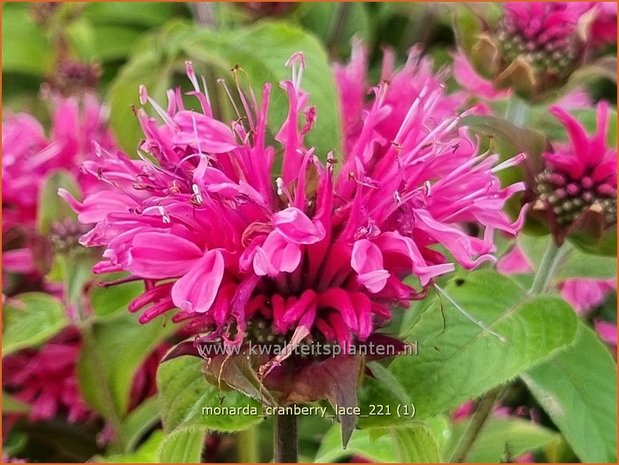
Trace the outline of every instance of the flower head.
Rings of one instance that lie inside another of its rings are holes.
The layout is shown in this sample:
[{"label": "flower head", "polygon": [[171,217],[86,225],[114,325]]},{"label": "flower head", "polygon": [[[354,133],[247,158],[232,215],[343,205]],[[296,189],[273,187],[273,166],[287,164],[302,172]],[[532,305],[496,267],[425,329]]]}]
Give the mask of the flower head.
[{"label": "flower head", "polygon": [[51,340],[39,349],[24,349],[3,359],[3,388],[9,392],[13,392],[18,399],[31,405],[30,419],[34,421],[48,420],[59,415],[65,415],[70,422],[81,422],[91,418],[95,415],[86,404],[80,394],[75,369],[81,346],[81,341],[77,331],[69,330]]},{"label": "flower head", "polygon": [[[29,419],[33,421],[47,420],[64,415],[70,423],[78,423],[96,418],[97,414],[87,405],[80,392],[77,376],[77,365],[82,347],[82,339],[77,329],[71,326],[38,348],[28,348],[6,356],[3,360],[3,389],[13,394],[18,399],[30,405]],[[160,360],[169,348],[168,343],[162,343],[143,362],[136,371],[131,384],[129,410],[131,411],[156,392],[155,376]]]},{"label": "flower head", "polygon": [[523,96],[537,98],[547,95],[549,91],[562,87],[576,69],[588,60],[599,44],[592,34],[594,28],[601,29],[605,35],[609,34],[606,24],[611,21],[608,11],[597,8],[590,2],[510,2],[504,4],[504,15],[498,24],[479,34],[477,39],[467,52],[478,69],[493,80],[499,88],[512,88]]},{"label": "flower head", "polygon": [[[289,61],[293,78],[280,83],[289,101],[288,116],[275,138],[281,150],[267,143],[267,115],[272,85],[264,85],[260,104],[252,94],[240,96],[245,115],[227,124],[214,117],[206,91],[202,89],[189,62],[186,69],[201,110],[192,112],[184,107],[180,90],[168,91],[168,109],[163,109],[141,88],[141,100],[152,103],[161,121],[137,111],[145,137],[141,160],[132,160],[119,153],[104,152],[102,159],[85,164],[85,168],[109,184],[109,192],[91,194],[80,203],[62,191],[83,222],[95,225],[81,240],[86,246],[105,246],[104,259],[94,269],[99,273],[129,271],[131,279],[144,279],[146,291],[129,306],[132,311],[142,310],[141,323],[177,308],[172,321],[188,320],[191,327],[237,345],[247,338],[306,336],[339,343],[343,347],[364,339],[391,317],[391,306],[408,304],[420,296],[435,277],[455,269],[450,256],[467,269],[494,258],[493,231],[517,232],[523,218],[513,224],[501,210],[507,198],[524,187],[518,184],[502,189],[496,176],[498,156],[479,155],[476,141],[462,127],[443,85],[414,54],[402,70],[389,72],[389,79],[370,89],[371,99],[365,100],[366,89],[351,70],[362,67],[359,55],[338,72],[351,78],[352,90],[345,79],[339,79],[347,147],[340,162],[331,154],[320,154],[303,142],[317,115],[300,83],[305,66],[302,54],[296,54]],[[483,229],[481,237],[468,233],[467,222]],[[282,161],[278,176],[271,175],[279,155]]]},{"label": "flower head", "polygon": [[[555,144],[554,151],[544,154],[545,168],[536,178],[534,189],[538,199],[533,209],[541,212],[547,217],[557,242],[561,243],[568,233],[582,226],[601,231],[616,224],[617,154],[616,150],[608,145],[607,138],[609,123],[609,107],[604,101],[597,106],[597,128],[594,134],[590,136],[579,122],[562,108],[551,106],[551,111],[565,127],[569,137],[569,144]],[[594,222],[595,228],[590,228]]]},{"label": "flower head", "polygon": [[3,122],[2,141],[3,150],[2,163],[3,176],[2,181],[3,201],[2,229],[4,246],[3,261],[6,271],[22,273],[35,272],[33,253],[41,239],[36,232],[36,222],[40,207],[39,198],[40,192],[49,175],[59,170],[68,171],[75,177],[83,190],[95,189],[97,185],[90,176],[84,177],[78,166],[87,158],[95,156],[95,143],[110,150],[115,146],[106,123],[106,112],[93,95],[86,95],[80,99],[53,96],[52,128],[48,137],[45,133],[42,126],[33,116],[25,113],[9,114]]}]

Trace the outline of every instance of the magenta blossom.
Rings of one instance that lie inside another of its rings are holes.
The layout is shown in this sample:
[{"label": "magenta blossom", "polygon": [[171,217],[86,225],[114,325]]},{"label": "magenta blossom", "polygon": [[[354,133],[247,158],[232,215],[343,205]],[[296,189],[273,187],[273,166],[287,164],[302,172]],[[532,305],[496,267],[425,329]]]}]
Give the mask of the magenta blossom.
[{"label": "magenta blossom", "polygon": [[604,321],[594,321],[594,327],[596,331],[602,340],[610,346],[616,351],[617,345],[617,325],[618,324]]},{"label": "magenta blossom", "polygon": [[[28,348],[9,355],[3,359],[3,388],[14,395],[18,399],[30,405],[29,419],[33,421],[47,420],[60,416],[65,416],[69,422],[76,423],[96,418],[97,414],[86,404],[79,390],[76,369],[82,346],[82,340],[76,328],[68,328],[37,349]],[[136,371],[131,385],[129,410],[133,410],[145,400],[155,394],[156,390],[155,376],[160,360],[169,348],[169,344],[163,343],[153,351]]]},{"label": "magenta blossom", "polygon": [[542,71],[553,79],[560,79],[568,75],[579,60],[584,49],[584,45],[578,35],[578,25],[583,14],[591,8],[588,2],[512,2],[504,4],[505,13],[502,23],[499,38],[504,59],[508,63],[519,58],[528,62],[536,71]]},{"label": "magenta blossom", "polygon": [[65,415],[70,422],[81,422],[96,417],[83,400],[79,392],[75,368],[79,356],[81,341],[77,331],[69,330],[59,335],[38,349],[26,349],[10,355],[3,359],[3,388],[12,393],[18,399],[31,405],[29,417],[32,421],[48,420],[59,415]]},{"label": "magenta blossom", "polygon": [[558,107],[549,109],[565,127],[569,138],[569,144],[555,143],[553,151],[544,154],[545,170],[536,177],[534,189],[538,199],[533,209],[544,214],[548,220],[556,241],[560,244],[568,233],[579,227],[586,227],[593,230],[592,224],[597,223],[600,230],[616,224],[617,150],[608,144],[609,114],[609,105],[602,101],[597,108],[597,128],[594,134],[589,136],[582,125],[564,110]]},{"label": "magenta blossom", "polygon": [[[39,193],[48,175],[58,170],[68,171],[76,177],[83,189],[88,190],[93,186],[92,178],[82,176],[79,170],[80,163],[94,154],[93,141],[111,150],[115,145],[107,128],[106,112],[93,95],[85,95],[83,99],[52,97],[53,108],[51,133],[47,137],[42,126],[33,116],[23,113],[8,115],[3,122],[2,143],[3,148],[2,165],[3,174],[2,181],[3,201],[2,214],[2,228],[4,248],[3,255],[3,270],[19,273],[30,273],[35,271],[33,251],[37,237],[35,229],[39,205]],[[11,247],[14,241],[18,247]]]},{"label": "magenta blossom", "polygon": [[[493,26],[487,26],[493,22],[480,18],[480,30],[473,41],[464,41],[459,44],[477,69],[486,77],[491,78],[498,89],[508,88],[523,96],[535,100],[552,96],[552,91],[564,87],[572,73],[582,65],[592,61],[598,47],[592,36],[593,24],[608,34],[607,29],[604,24],[609,21],[609,15],[596,7],[592,8],[591,2],[508,2],[503,5],[504,14],[500,21]],[[465,87],[476,86],[486,94],[492,94],[492,88],[482,80],[476,78]],[[459,63],[460,71],[465,70]]]},{"label": "magenta blossom", "polygon": [[617,40],[617,3],[613,1],[602,1],[600,2],[591,2],[591,8],[587,16],[589,17],[587,22],[588,30],[585,34],[585,38],[590,41],[596,47],[600,47],[609,44],[615,44]]},{"label": "magenta blossom", "polygon": [[[495,172],[521,159],[496,166],[497,155],[479,155],[477,143],[460,124],[461,118],[449,112],[450,103],[441,81],[427,71],[415,75],[422,63],[413,55],[402,71],[388,70],[388,79],[369,91],[357,71],[365,68],[358,54],[349,67],[338,69],[346,149],[336,169],[336,158],[305,145],[304,140],[317,115],[301,85],[305,64],[301,53],[291,57],[292,79],[280,83],[289,100],[288,117],[275,137],[278,147],[267,144],[267,115],[272,85],[264,85],[260,104],[252,95],[240,95],[244,116],[228,124],[217,120],[189,62],[186,69],[202,111],[186,110],[179,89],[168,91],[168,109],[163,109],[141,88],[141,102],[151,101],[162,122],[139,110],[137,114],[146,138],[140,146],[141,160],[132,160],[121,154],[103,151],[100,160],[86,163],[84,168],[109,184],[109,191],[92,194],[79,203],[66,192],[60,193],[77,211],[82,222],[95,225],[81,240],[85,246],[105,246],[104,258],[93,270],[98,273],[129,272],[128,280],[145,280],[145,292],[130,304],[130,311],[143,310],[139,321],[146,322],[169,311],[175,311],[172,321],[190,320],[191,327],[238,345],[260,327],[287,338],[293,332],[297,340],[309,335],[346,346],[355,340],[365,340],[372,331],[390,318],[392,305],[406,305],[423,294],[434,278],[454,270],[451,256],[468,270],[494,258],[493,232],[497,229],[515,235],[524,216],[514,223],[501,211],[507,198],[524,188],[520,183],[502,189]],[[467,233],[466,222],[481,226],[481,237]],[[280,175],[272,178],[274,166],[281,166]]]}]

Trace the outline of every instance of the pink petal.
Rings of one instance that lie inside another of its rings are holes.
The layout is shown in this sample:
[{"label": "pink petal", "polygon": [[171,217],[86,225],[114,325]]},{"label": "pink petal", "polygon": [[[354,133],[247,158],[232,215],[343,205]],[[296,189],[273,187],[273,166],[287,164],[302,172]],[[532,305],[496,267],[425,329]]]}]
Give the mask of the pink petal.
[{"label": "pink petal", "polygon": [[528,273],[533,271],[533,268],[530,262],[522,250],[516,246],[500,259],[497,264],[497,270],[502,273],[507,274],[513,274]]},{"label": "pink petal", "polygon": [[388,271],[383,268],[383,257],[380,248],[365,238],[354,243],[351,258],[351,266],[358,274],[358,281],[366,287],[370,292],[375,293],[380,292],[385,286],[390,275]]},{"label": "pink petal", "polygon": [[301,260],[301,248],[295,243],[288,242],[276,229],[270,233],[262,246],[257,248],[253,260],[254,272],[259,276],[266,276],[264,275],[274,276],[281,272],[293,272],[298,266]]},{"label": "pink petal", "polygon": [[321,241],[325,236],[325,231],[320,222],[314,222],[310,219],[298,208],[290,207],[275,214],[273,218],[273,223],[282,236],[288,240],[297,244],[311,244]]},{"label": "pink petal", "polygon": [[171,294],[173,302],[185,312],[191,312],[204,313],[210,309],[216,297],[223,278],[225,265],[223,256],[220,250],[216,249],[207,252],[187,273],[174,284]]},{"label": "pink petal", "polygon": [[133,239],[128,255],[128,261],[127,270],[143,278],[158,279],[181,276],[189,270],[202,255],[201,249],[194,243],[181,237],[170,234],[155,232],[144,232],[136,235]]}]

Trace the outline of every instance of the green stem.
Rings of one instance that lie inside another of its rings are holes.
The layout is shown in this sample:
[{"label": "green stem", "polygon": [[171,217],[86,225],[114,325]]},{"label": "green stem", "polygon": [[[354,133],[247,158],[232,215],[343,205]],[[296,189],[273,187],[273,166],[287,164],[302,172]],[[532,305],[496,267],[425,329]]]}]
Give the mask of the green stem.
[{"label": "green stem", "polygon": [[480,402],[469,424],[461,438],[450,460],[453,463],[460,463],[465,461],[480,433],[485,423],[489,417],[493,409],[495,403],[503,392],[503,388],[495,388],[484,396]]},{"label": "green stem", "polygon": [[240,463],[257,463],[260,461],[259,452],[259,440],[258,429],[255,425],[248,429],[241,431],[237,434],[237,461]]},{"label": "green stem", "polygon": [[529,111],[529,107],[528,104],[517,96],[511,96],[513,97],[509,100],[505,115],[505,119],[511,122],[515,125],[523,128]]},{"label": "green stem", "polygon": [[113,432],[113,441],[111,445],[112,452],[117,450],[122,453],[129,452],[125,439],[122,434],[122,419],[117,409],[116,404],[109,381],[106,377],[104,367],[98,351],[98,347],[96,342],[92,325],[92,320],[82,322],[80,329],[83,345],[82,351],[87,351],[88,359],[87,363],[93,364],[95,373],[99,374],[100,391],[102,399],[102,408],[104,417],[111,427]]},{"label": "green stem", "polygon": [[68,256],[59,256],[65,289],[65,303],[68,308],[72,306],[76,311],[76,323],[79,328],[82,341],[81,356],[86,358],[85,362],[92,365],[94,373],[98,373],[102,406],[102,414],[111,427],[113,434],[113,441],[110,447],[111,451],[125,453],[129,451],[121,430],[122,426],[122,417],[118,411],[109,379],[106,378],[104,366],[98,351],[98,347],[94,333],[94,322],[91,314],[84,309],[82,299],[82,292],[84,285],[83,277],[80,273],[81,260],[86,260],[81,254],[72,253]]},{"label": "green stem", "polygon": [[274,434],[274,457],[273,461],[276,463],[296,463],[298,459],[297,417],[294,415],[284,415],[275,415]]},{"label": "green stem", "polygon": [[328,35],[327,44],[327,48],[329,51],[332,58],[335,58],[337,48],[337,44],[351,11],[351,7],[350,3],[343,2],[338,4]]},{"label": "green stem", "polygon": [[533,283],[529,291],[529,294],[536,295],[544,293],[547,289],[556,271],[558,265],[567,251],[567,247],[557,247],[552,239],[551,239],[547,248],[543,256],[538,269],[535,275]]},{"label": "green stem", "polygon": [[215,11],[216,5],[212,2],[193,2],[189,3],[195,22],[200,25],[207,28],[213,28],[216,24],[216,15]]}]

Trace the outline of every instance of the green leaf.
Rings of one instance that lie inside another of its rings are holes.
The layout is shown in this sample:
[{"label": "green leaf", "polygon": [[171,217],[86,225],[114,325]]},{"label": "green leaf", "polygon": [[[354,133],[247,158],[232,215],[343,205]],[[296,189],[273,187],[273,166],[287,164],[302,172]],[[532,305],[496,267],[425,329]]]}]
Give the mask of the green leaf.
[{"label": "green leaf", "polygon": [[[168,432],[194,427],[227,432],[240,431],[262,420],[260,404],[236,391],[222,392],[212,385],[207,383],[202,372],[203,359],[187,356],[183,356],[162,363],[159,367],[157,375],[157,382],[164,430]],[[221,414],[208,414],[208,411],[202,412],[203,407],[222,407]],[[230,414],[232,408],[247,410]]]},{"label": "green leaf", "polygon": [[52,225],[57,222],[66,218],[76,218],[76,215],[65,201],[59,197],[57,193],[59,188],[64,188],[77,198],[80,196],[78,186],[70,173],[62,171],[56,171],[47,177],[39,194],[39,203],[40,207],[38,210],[37,227],[41,235],[47,235]]},{"label": "green leaf", "polygon": [[318,156],[324,160],[328,151],[332,150],[338,154],[342,154],[339,114],[335,85],[327,55],[319,41],[313,36],[295,26],[281,22],[261,22],[249,28],[236,30],[227,33],[199,30],[185,42],[184,48],[190,58],[210,62],[214,55],[228,64],[229,68],[239,65],[248,75],[252,88],[258,97],[262,94],[261,89],[265,82],[273,83],[269,115],[269,128],[275,133],[279,130],[285,119],[288,109],[288,100],[284,91],[278,88],[278,81],[291,78],[290,69],[285,67],[285,63],[294,52],[303,51],[307,67],[303,73],[302,88],[310,94],[309,103],[317,108],[317,120],[312,130],[306,137],[306,144],[316,147]]},{"label": "green leaf", "polygon": [[5,356],[20,349],[37,346],[58,333],[68,325],[69,321],[65,313],[64,307],[60,300],[48,294],[31,292],[23,294],[10,298],[4,307],[3,316],[2,355]]},{"label": "green leaf", "polygon": [[163,439],[163,433],[159,430],[152,433],[150,437],[135,451],[130,453],[109,455],[105,457],[98,456],[93,458],[93,463],[157,463],[158,451],[161,446]]},{"label": "green leaf", "polygon": [[458,276],[447,285],[445,291],[457,304],[504,338],[504,341],[469,320],[445,297],[437,298],[419,319],[409,336],[409,341],[417,341],[419,348],[418,355],[398,357],[388,368],[407,390],[416,408],[416,418],[423,418],[443,412],[479,395],[500,384],[508,381],[571,342],[576,332],[576,317],[569,305],[559,298],[525,296],[522,288],[511,279],[491,271],[477,271]]},{"label": "green leaf", "polygon": [[132,282],[106,287],[94,286],[90,295],[90,301],[94,316],[101,319],[112,317],[121,312],[127,312],[129,303],[135,298],[144,292],[144,285],[140,282]]},{"label": "green leaf", "polygon": [[333,426],[324,437],[315,459],[316,462],[336,462],[352,455],[360,455],[374,462],[426,463],[441,462],[441,457],[438,444],[431,431],[424,423],[416,422],[403,427],[380,427],[355,430],[345,450],[343,449],[338,425]]},{"label": "green leaf", "polygon": [[[570,243],[565,243],[562,247],[567,249],[564,259],[560,262],[553,278],[555,282],[559,282],[569,278],[595,278],[600,279],[615,278],[617,273],[617,262],[616,257],[610,257],[597,255],[586,253],[577,248],[573,247]],[[516,242],[536,270],[538,268],[542,257],[551,239],[549,235],[545,236],[534,236],[520,234]]]},{"label": "green leaf", "polygon": [[151,41],[151,47],[145,50],[141,48],[136,52],[132,58],[122,69],[110,87],[108,95],[108,102],[110,109],[110,117],[109,121],[120,145],[130,155],[135,153],[139,142],[143,137],[138,121],[132,110],[132,106],[139,106],[138,90],[140,85],[145,85],[148,89],[150,96],[157,100],[162,100],[171,81],[171,63],[165,59],[155,42]]},{"label": "green leaf", "polygon": [[126,448],[133,449],[145,433],[149,431],[159,420],[159,405],[157,397],[153,396],[140,403],[135,409],[130,412],[124,420],[121,426],[121,433],[126,442]]},{"label": "green leaf", "polygon": [[367,365],[374,377],[367,377],[364,381],[363,386],[359,393],[359,403],[361,414],[359,420],[359,426],[364,428],[368,427],[389,426],[402,422],[410,421],[413,415],[409,416],[404,416],[398,415],[398,406],[404,405],[412,407],[413,404],[409,395],[406,390],[395,376],[391,372],[378,362],[371,362]]},{"label": "green leaf", "polygon": [[366,4],[359,2],[342,3],[318,2],[308,2],[301,4],[297,13],[303,26],[325,42],[330,44],[334,52],[331,56],[340,56],[348,54],[354,36],[367,44],[372,44],[372,22]]},{"label": "green leaf", "polygon": [[176,430],[166,436],[162,443],[157,455],[159,463],[200,463],[202,451],[204,443],[206,428],[202,427],[189,427]]},{"label": "green leaf", "polygon": [[593,331],[581,323],[574,343],[567,349],[546,362],[530,370],[521,376],[535,397],[549,415],[570,444],[574,451],[583,462],[603,462],[614,463],[617,459],[617,422],[616,411],[617,389],[617,371],[615,363],[609,351],[597,337]]},{"label": "green leaf", "polygon": [[[492,418],[487,421],[466,458],[467,462],[487,463],[509,462],[527,452],[540,450],[548,445],[559,442],[561,438],[559,434],[549,429],[529,421],[517,418]],[[456,422],[452,431],[452,436],[447,446],[445,456],[449,457],[453,452],[470,421]]]},{"label": "green leaf", "polygon": [[460,8],[453,8],[453,27],[458,48],[463,51],[465,55],[469,56],[478,37],[478,36],[482,31],[483,24],[481,19],[472,8],[467,5],[464,5]]},{"label": "green leaf", "polygon": [[139,26],[153,27],[162,25],[175,14],[179,7],[173,3],[145,3],[141,4],[128,2],[104,2],[100,3],[89,3],[83,15],[97,24],[108,24],[117,25],[121,24]]},{"label": "green leaf", "polygon": [[573,249],[569,254],[564,262],[559,267],[554,277],[555,281],[561,281],[570,278],[581,278],[585,277],[590,278],[603,279],[616,278],[617,272],[617,259],[614,257],[608,257],[597,255],[593,255],[585,253],[577,249]]},{"label": "green leaf", "polygon": [[77,366],[77,372],[81,392],[90,406],[107,417],[113,413],[122,417],[129,407],[129,394],[135,372],[156,347],[177,329],[172,325],[164,326],[160,320],[144,325],[138,324],[135,315],[126,313],[112,319],[95,322],[91,336],[85,337],[85,342]]},{"label": "green leaf", "polygon": [[20,5],[10,6],[5,4],[2,10],[2,66],[3,72],[16,72],[38,76],[42,76],[50,70],[52,62],[51,50],[42,29],[35,24],[26,5]]},{"label": "green leaf", "polygon": [[30,405],[21,401],[15,397],[3,391],[2,394],[2,414],[24,414],[29,412],[31,408]]},{"label": "green leaf", "polygon": [[501,148],[500,153],[503,158],[509,158],[520,153],[526,153],[528,157],[533,161],[540,162],[539,158],[546,147],[546,139],[543,133],[533,129],[519,127],[503,118],[492,116],[469,116],[463,119],[463,125],[471,128],[481,134],[489,137],[495,140],[496,144]]}]

